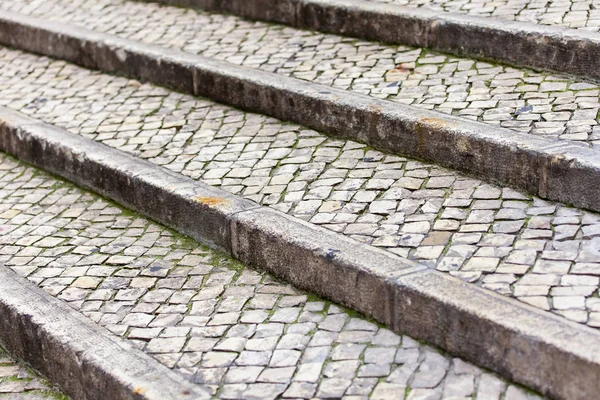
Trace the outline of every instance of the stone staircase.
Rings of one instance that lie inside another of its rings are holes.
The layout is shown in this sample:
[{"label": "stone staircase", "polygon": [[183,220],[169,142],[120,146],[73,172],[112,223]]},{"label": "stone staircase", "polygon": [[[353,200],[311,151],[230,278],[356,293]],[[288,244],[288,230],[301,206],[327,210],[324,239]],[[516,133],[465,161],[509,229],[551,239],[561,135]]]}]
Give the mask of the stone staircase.
[{"label": "stone staircase", "polygon": [[[19,0],[0,2],[0,85],[0,149],[20,160],[3,155],[4,177],[0,223],[0,260],[7,287],[0,299],[0,312],[5,318],[0,340],[12,353],[42,372],[73,398],[201,398],[536,398],[540,395],[563,399],[594,398],[600,381],[600,221],[599,92],[593,8],[584,16],[581,2],[568,9],[529,4],[514,12],[514,6],[469,3],[415,4],[354,0],[284,0],[133,2],[119,1]],[[68,199],[97,193],[117,203],[111,212],[80,221],[52,190],[61,179],[48,175],[39,183],[40,168],[85,188],[67,185]],[[137,243],[157,229],[137,227],[144,217],[158,222],[160,231],[186,235],[237,260],[211,266],[209,249],[187,265],[191,247],[180,240],[169,246]],[[359,318],[313,294],[362,313]],[[121,206],[141,214],[127,219]],[[57,203],[43,202],[53,192]],[[40,303],[22,304],[30,296]]]}]

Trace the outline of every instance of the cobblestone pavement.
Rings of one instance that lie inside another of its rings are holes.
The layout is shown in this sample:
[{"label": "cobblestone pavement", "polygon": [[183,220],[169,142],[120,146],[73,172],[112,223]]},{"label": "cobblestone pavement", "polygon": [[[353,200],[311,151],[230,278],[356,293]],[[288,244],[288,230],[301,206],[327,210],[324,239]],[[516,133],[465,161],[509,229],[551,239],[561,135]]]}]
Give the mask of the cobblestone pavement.
[{"label": "cobblestone pavement", "polygon": [[[53,387],[51,383],[20,363],[15,360],[0,346],[0,400],[47,400],[51,399],[58,400],[69,400],[69,398]],[[1,162],[4,162],[4,156],[0,156]]]},{"label": "cobblestone pavement", "polygon": [[596,32],[600,29],[600,2],[596,0],[561,0],[555,1],[537,0],[415,0],[368,0],[377,2],[388,3],[417,8],[422,7],[441,11],[496,18],[514,21],[527,22],[546,25],[555,25],[578,29],[583,29]]},{"label": "cobblestone pavement", "polygon": [[268,399],[278,396],[297,398],[400,399],[478,398],[483,399],[535,399],[539,397],[457,358],[453,358],[406,336],[400,336],[333,304],[274,280],[271,276],[251,270],[163,227],[125,211],[107,201],[0,154],[0,261],[119,336],[125,337],[164,364],[209,389],[220,398]]},{"label": "cobblestone pavement", "polygon": [[0,0],[0,8],[65,22],[145,42],[153,43],[238,64],[294,77],[428,109],[432,109],[532,134],[559,138],[592,146],[600,142],[600,129],[598,125],[599,91],[596,84],[568,78],[459,58],[402,46],[392,46],[243,20],[237,17],[197,12],[192,10],[116,0]]},{"label": "cobblestone pavement", "polygon": [[150,85],[83,69],[66,63],[2,48],[0,52],[0,104],[146,159],[170,169],[367,243],[416,260],[463,279],[593,327],[600,327],[600,215],[531,197],[432,165],[375,151],[355,142],[331,139],[314,131],[266,117],[241,111]]}]

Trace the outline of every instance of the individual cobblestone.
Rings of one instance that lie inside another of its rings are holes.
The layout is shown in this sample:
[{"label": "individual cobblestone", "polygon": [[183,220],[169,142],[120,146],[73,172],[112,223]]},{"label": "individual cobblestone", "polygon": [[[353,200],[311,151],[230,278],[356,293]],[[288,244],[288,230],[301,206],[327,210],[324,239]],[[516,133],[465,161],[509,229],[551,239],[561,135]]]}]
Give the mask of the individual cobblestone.
[{"label": "individual cobblestone", "polygon": [[[593,327],[600,327],[600,303],[598,297],[600,274],[600,216],[489,184],[433,165],[375,151],[359,143],[332,139],[302,127],[173,92],[151,85],[86,70],[63,62],[5,49],[0,51],[0,103],[71,131],[131,153],[157,164],[369,244],[418,261],[465,280]],[[110,260],[115,263],[128,263],[129,259],[116,256]],[[4,218],[20,218],[15,210],[7,211]]]},{"label": "individual cobblestone", "polygon": [[506,20],[567,27],[575,29],[581,29],[596,32],[600,29],[600,3],[596,0],[561,0],[555,1],[535,0],[405,0],[367,0],[376,2],[387,3],[415,8],[426,8],[438,11],[466,14],[483,17],[491,17]]},{"label": "individual cobblestone", "polygon": [[48,400],[52,399],[59,400],[69,400],[69,398],[56,388],[46,379],[41,376],[14,359],[0,346],[0,399],[5,400]]},{"label": "individual cobblestone", "polygon": [[267,274],[251,270],[145,219],[127,212],[101,198],[18,162],[0,153],[0,262],[17,272],[117,335],[125,338],[183,376],[211,390],[220,399],[291,398],[408,399],[474,397],[490,399],[537,399],[541,398],[507,382],[495,375],[405,336],[401,336],[328,302],[277,281]]},{"label": "individual cobblestone", "polygon": [[600,142],[600,129],[598,125],[599,87],[594,83],[455,57],[404,46],[393,46],[244,20],[236,17],[171,7],[116,0],[0,0],[0,8],[73,24],[139,41],[170,47],[242,65],[428,109],[432,109],[535,135],[558,138],[591,146]]}]

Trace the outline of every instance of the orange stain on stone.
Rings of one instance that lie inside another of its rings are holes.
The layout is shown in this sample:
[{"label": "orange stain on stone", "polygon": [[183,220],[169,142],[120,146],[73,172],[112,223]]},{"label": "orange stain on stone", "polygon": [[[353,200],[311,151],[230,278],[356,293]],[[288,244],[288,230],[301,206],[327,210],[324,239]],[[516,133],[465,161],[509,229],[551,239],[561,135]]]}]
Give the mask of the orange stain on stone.
[{"label": "orange stain on stone", "polygon": [[221,197],[209,197],[199,196],[194,199],[194,200],[199,203],[211,207],[228,204],[229,202],[230,201]]},{"label": "orange stain on stone", "polygon": [[436,127],[444,127],[451,126],[454,124],[451,122],[443,119],[435,118],[421,118],[419,122],[430,125],[434,125]]},{"label": "orange stain on stone", "polygon": [[368,106],[368,109],[371,111],[378,112],[376,113],[381,113],[382,109],[382,107],[377,105],[372,104]]}]

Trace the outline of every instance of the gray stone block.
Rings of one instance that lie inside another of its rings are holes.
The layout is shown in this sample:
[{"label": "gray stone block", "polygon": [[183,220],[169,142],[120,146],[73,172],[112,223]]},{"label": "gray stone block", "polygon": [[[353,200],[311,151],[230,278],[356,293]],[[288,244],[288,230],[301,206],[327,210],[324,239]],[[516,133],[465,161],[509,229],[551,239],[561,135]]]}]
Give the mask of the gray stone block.
[{"label": "gray stone block", "polygon": [[232,256],[253,267],[266,270],[297,286],[314,292],[376,318],[383,323],[391,323],[393,297],[386,280],[406,274],[427,269],[411,261],[361,243],[347,237],[268,208],[261,208],[235,215],[231,223],[232,241]]}]

